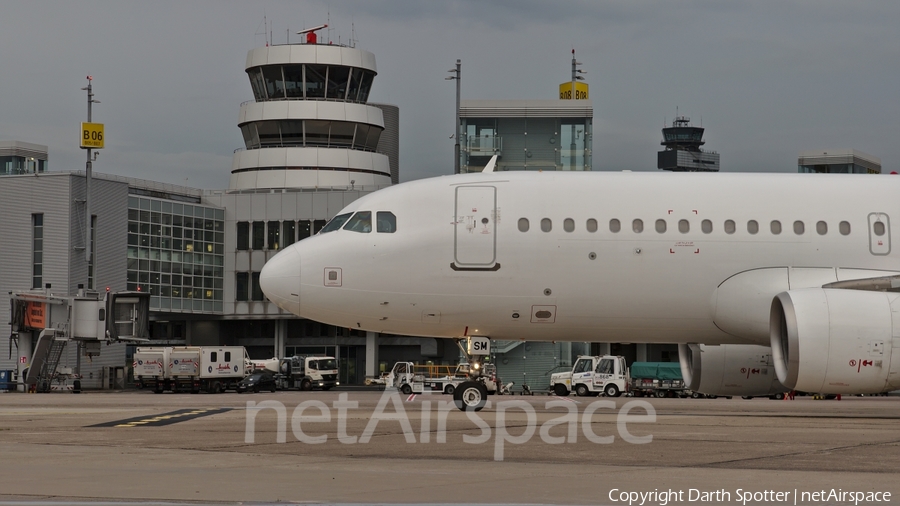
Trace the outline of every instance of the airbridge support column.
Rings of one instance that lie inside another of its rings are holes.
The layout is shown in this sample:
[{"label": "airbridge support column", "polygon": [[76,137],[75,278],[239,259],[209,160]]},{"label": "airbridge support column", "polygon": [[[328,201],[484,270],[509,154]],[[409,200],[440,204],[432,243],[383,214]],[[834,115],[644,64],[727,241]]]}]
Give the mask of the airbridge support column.
[{"label": "airbridge support column", "polygon": [[285,348],[287,337],[287,320],[275,320],[274,339],[274,357],[281,358],[285,358]]},{"label": "airbridge support column", "polygon": [[20,331],[18,339],[17,360],[17,370],[18,374],[17,391],[22,392],[27,392],[27,387],[25,384],[25,370],[31,366],[32,358],[33,332]]},{"label": "airbridge support column", "polygon": [[366,347],[365,354],[366,358],[365,371],[365,378],[375,378],[379,377],[378,365],[379,365],[377,332],[366,332]]},{"label": "airbridge support column", "polygon": [[646,362],[648,357],[648,345],[645,343],[638,343],[636,346],[636,362]]}]

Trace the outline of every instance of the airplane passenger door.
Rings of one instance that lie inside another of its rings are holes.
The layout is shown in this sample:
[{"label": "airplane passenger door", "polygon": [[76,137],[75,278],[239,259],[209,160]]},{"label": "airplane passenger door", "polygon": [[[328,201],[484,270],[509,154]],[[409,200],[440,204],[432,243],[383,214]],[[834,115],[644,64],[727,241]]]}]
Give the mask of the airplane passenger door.
[{"label": "airplane passenger door", "polygon": [[890,229],[889,217],[884,213],[870,213],[868,216],[868,232],[870,244],[870,252],[874,255],[887,255],[891,252]]},{"label": "airplane passenger door", "polygon": [[456,190],[455,201],[454,262],[451,266],[457,270],[495,270],[500,267],[496,262],[496,186],[458,186]]}]

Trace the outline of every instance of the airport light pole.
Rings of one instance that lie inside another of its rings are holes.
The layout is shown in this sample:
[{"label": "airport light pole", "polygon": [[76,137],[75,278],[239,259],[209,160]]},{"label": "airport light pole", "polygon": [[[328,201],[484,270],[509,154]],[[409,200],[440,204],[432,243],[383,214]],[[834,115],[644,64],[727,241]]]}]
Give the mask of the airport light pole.
[{"label": "airport light pole", "polygon": [[454,76],[449,76],[444,79],[447,80],[456,80],[456,100],[455,123],[454,136],[455,140],[454,155],[454,174],[460,174],[460,95],[461,73],[461,60],[457,58],[455,69],[448,70],[448,72],[457,74]]},{"label": "airport light pole", "polygon": [[[91,197],[92,161],[96,159],[96,152],[93,159],[90,144],[86,148],[87,152],[86,167],[86,177],[85,216],[86,225],[85,234],[85,261],[90,264],[92,255],[91,246]],[[80,89],[87,91],[87,122],[89,125],[92,121],[92,103],[101,103],[93,99],[92,86],[92,76],[87,76],[88,82],[88,86]],[[84,148],[85,142],[84,135],[83,133],[82,145]],[[100,139],[102,148],[102,134]]]}]

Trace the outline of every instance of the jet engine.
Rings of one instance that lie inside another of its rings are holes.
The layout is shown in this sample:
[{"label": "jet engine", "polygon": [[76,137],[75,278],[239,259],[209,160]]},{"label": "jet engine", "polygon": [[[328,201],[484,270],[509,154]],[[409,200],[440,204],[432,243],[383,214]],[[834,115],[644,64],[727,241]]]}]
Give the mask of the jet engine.
[{"label": "jet engine", "polygon": [[769,347],[754,345],[721,345],[679,344],[679,357],[683,377],[687,388],[704,394],[722,396],[738,395],[743,396],[767,396],[788,391],[777,379],[772,360],[772,354]]},{"label": "jet engine", "polygon": [[854,394],[877,393],[900,389],[900,293],[849,289],[811,288],[786,291],[778,294],[772,302],[770,316],[770,336],[774,363],[778,379],[789,388],[807,392],[837,394]]}]

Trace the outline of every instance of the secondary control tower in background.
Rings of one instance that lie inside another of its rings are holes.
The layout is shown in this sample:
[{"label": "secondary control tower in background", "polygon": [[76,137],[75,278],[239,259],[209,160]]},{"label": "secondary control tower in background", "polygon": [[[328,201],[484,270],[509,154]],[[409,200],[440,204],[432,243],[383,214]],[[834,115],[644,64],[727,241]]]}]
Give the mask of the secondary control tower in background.
[{"label": "secondary control tower in background", "polygon": [[676,116],[671,127],[662,128],[664,150],[658,153],[658,169],[682,172],[718,172],[720,168],[718,153],[701,150],[701,146],[706,142],[702,140],[705,128],[693,126],[687,116]]}]

